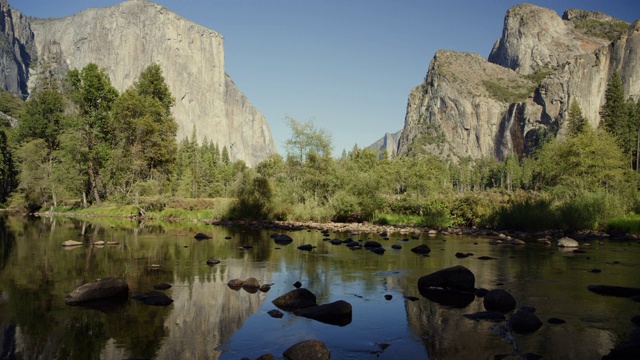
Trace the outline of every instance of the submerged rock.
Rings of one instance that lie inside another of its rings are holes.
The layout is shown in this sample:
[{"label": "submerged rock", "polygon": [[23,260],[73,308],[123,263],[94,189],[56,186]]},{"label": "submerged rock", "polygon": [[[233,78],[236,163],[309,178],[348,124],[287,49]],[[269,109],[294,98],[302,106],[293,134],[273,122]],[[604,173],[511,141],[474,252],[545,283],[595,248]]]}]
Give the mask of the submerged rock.
[{"label": "submerged rock", "polygon": [[242,287],[244,288],[255,289],[259,289],[260,287],[259,281],[255,278],[254,277],[250,277],[243,282]]},{"label": "submerged rock", "polygon": [[460,265],[457,265],[449,268],[442,269],[422,277],[418,281],[418,288],[420,292],[434,287],[448,290],[452,290],[472,292],[474,291],[475,277],[471,271],[465,267]]},{"label": "submerged rock", "polygon": [[636,296],[640,296],[640,288],[628,287],[619,286],[601,285],[590,285],[586,287],[588,290],[598,294],[603,295],[619,297],[628,297],[630,298]]},{"label": "submerged rock", "polygon": [[293,311],[299,309],[310,307],[317,306],[316,300],[316,296],[312,292],[307,289],[303,288],[298,288],[287,293],[273,300],[272,303],[279,308],[286,311]]},{"label": "submerged rock", "polygon": [[557,325],[566,323],[566,321],[562,319],[558,318],[550,318],[546,321],[550,324],[554,324]]},{"label": "submerged rock", "polygon": [[277,234],[277,235],[273,237],[274,242],[279,245],[286,245],[294,241],[293,240],[290,236],[289,236],[285,234]]},{"label": "submerged rock", "polygon": [[174,300],[170,298],[164,293],[159,291],[152,291],[146,293],[140,294],[132,297],[133,299],[141,302],[147,305],[158,306],[166,306],[170,305]]},{"label": "submerged rock", "polygon": [[66,247],[74,247],[79,246],[84,244],[81,242],[76,241],[72,240],[67,240],[61,244],[61,246]]},{"label": "submerged rock", "polygon": [[284,315],[281,311],[274,309],[267,312],[271,317],[276,318],[282,318]]},{"label": "submerged rock", "polygon": [[522,334],[534,332],[538,330],[542,325],[542,321],[532,312],[526,309],[520,308],[509,318],[508,323],[511,328],[513,332]]},{"label": "submerged rock", "polygon": [[430,253],[431,251],[431,249],[425,244],[421,244],[411,249],[412,252],[425,255]]},{"label": "submerged rock", "polygon": [[166,290],[172,287],[173,286],[167,283],[161,283],[163,284],[159,284],[152,286],[157,290]]},{"label": "submerged rock", "polygon": [[364,245],[365,248],[379,248],[383,246],[378,242],[376,241],[366,241]]},{"label": "submerged rock", "polygon": [[233,279],[229,281],[227,285],[232,288],[240,288],[244,285],[244,281],[239,279]]},{"label": "submerged rock", "polygon": [[498,311],[503,313],[508,312],[515,309],[516,301],[514,297],[504,289],[495,289],[487,292],[484,296],[483,302],[484,306],[487,311]]},{"label": "submerged rock", "polygon": [[206,262],[207,265],[212,266],[220,263],[221,261],[220,259],[214,258],[209,258]]},{"label": "submerged rock", "polygon": [[123,277],[107,277],[93,282],[82,285],[67,295],[65,302],[68,305],[77,305],[84,302],[101,299],[116,297],[128,297],[129,286]]},{"label": "submerged rock", "polygon": [[331,355],[325,344],[321,341],[317,340],[305,340],[294,345],[288,348],[283,354],[284,360],[329,360],[331,357]]},{"label": "submerged rock", "polygon": [[198,234],[194,235],[194,238],[197,240],[211,239],[212,237],[209,235],[202,233],[196,233]]},{"label": "submerged rock", "polygon": [[575,240],[568,237],[564,237],[560,239],[559,239],[557,243],[557,246],[560,247],[571,247],[569,248],[579,247],[579,245],[578,241]]},{"label": "submerged rock", "polygon": [[333,325],[344,326],[350,324],[352,320],[352,308],[351,304],[342,300],[331,303],[322,305],[307,307],[300,309],[298,309],[293,312],[295,315],[310,318],[325,323]]},{"label": "submerged rock", "polygon": [[306,244],[298,246],[298,249],[304,251],[311,251],[313,249],[313,245],[309,244]]}]

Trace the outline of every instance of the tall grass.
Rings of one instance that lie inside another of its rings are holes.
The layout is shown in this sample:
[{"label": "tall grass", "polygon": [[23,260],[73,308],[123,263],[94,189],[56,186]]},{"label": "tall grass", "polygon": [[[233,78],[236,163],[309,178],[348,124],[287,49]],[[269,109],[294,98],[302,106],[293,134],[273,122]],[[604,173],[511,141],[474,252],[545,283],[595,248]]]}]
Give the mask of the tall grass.
[{"label": "tall grass", "polygon": [[631,234],[640,234],[640,215],[636,214],[628,214],[630,215],[622,216],[610,219],[607,223],[607,229],[610,231],[618,231]]}]

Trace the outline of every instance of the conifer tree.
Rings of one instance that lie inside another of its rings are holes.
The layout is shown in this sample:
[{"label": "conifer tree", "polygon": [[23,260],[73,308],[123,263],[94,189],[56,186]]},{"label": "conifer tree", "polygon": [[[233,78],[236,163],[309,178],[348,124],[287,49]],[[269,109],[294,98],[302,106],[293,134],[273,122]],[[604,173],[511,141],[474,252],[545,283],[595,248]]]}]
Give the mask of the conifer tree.
[{"label": "conifer tree", "polygon": [[569,110],[567,119],[568,123],[568,136],[575,136],[579,134],[584,131],[585,127],[588,126],[586,119],[583,115],[582,110],[576,98],[574,98],[571,103]]}]

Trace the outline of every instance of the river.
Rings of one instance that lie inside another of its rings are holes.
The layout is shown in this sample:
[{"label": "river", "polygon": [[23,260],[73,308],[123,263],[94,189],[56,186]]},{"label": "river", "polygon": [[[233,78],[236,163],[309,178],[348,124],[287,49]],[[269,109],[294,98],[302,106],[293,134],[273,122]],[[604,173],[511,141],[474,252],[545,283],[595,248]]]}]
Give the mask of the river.
[{"label": "river", "polygon": [[[495,355],[534,353],[550,359],[599,359],[617,344],[625,340],[633,328],[630,317],[640,314],[640,304],[629,299],[598,295],[586,290],[590,283],[640,287],[640,244],[605,240],[593,242],[580,254],[529,241],[526,246],[492,245],[492,239],[467,236],[441,236],[389,234],[387,240],[376,234],[330,234],[330,238],[380,241],[387,251],[382,255],[330,244],[319,230],[287,232],[294,242],[278,246],[271,237],[274,231],[208,225],[200,223],[139,222],[117,219],[30,218],[4,215],[0,220],[0,359],[226,359],[255,358],[269,352],[279,359],[287,348],[301,340],[318,339],[325,343],[334,359],[493,359]],[[515,297],[518,306],[533,306],[544,325],[534,333],[515,335],[511,343],[498,335],[493,322],[468,320],[461,315],[484,310],[481,297],[462,309],[439,304],[420,296],[416,283],[421,276],[453,265],[463,265],[475,273],[476,288],[505,289]],[[174,300],[170,306],[149,306],[131,299],[117,306],[97,309],[65,305],[65,296],[79,285],[107,276],[124,276],[130,286],[130,296],[153,290],[153,286],[164,282],[173,286],[164,292]],[[319,305],[343,299],[353,306],[352,322],[345,326],[330,325],[285,312],[282,318],[272,318],[267,312],[276,308],[271,300],[294,289],[296,280],[314,293]],[[229,289],[228,280],[255,277],[262,284],[273,284],[268,292]],[[428,257],[416,254],[409,249],[426,243],[432,250]],[[66,240],[78,240],[84,244],[70,249],[60,246]],[[311,252],[296,249],[302,243],[317,246]],[[210,235],[212,239],[194,240],[198,231]],[[552,317],[567,320],[560,325],[546,323]],[[219,258],[222,263],[208,267],[207,258]],[[454,254],[470,252],[474,255],[460,260]],[[98,241],[117,243],[109,246],[91,246]],[[479,256],[491,256],[494,260],[479,260]],[[594,268],[603,270],[598,274],[588,271]]]}]

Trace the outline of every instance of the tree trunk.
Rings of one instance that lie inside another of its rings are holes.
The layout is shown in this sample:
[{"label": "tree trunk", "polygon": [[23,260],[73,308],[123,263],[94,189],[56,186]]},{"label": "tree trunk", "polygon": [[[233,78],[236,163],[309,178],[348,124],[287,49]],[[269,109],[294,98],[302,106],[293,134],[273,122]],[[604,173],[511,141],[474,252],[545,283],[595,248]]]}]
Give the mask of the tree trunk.
[{"label": "tree trunk", "polygon": [[640,172],[640,127],[638,130],[637,140],[636,159],[636,170],[639,174]]},{"label": "tree trunk", "polygon": [[89,160],[89,168],[88,170],[90,183],[91,191],[98,206],[101,206],[102,204],[98,191],[97,186],[97,182],[96,184],[97,178],[95,168],[95,166],[93,160],[90,155]]}]

